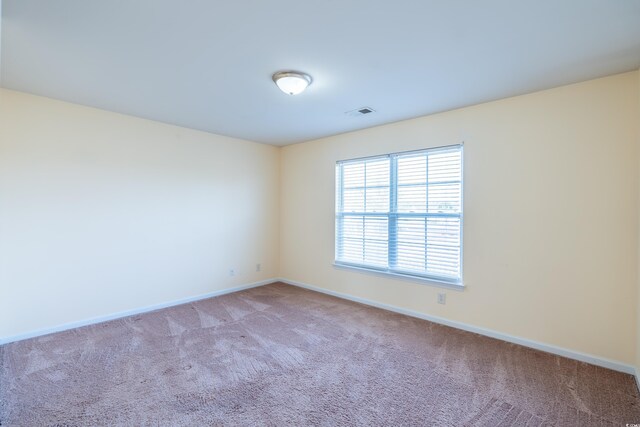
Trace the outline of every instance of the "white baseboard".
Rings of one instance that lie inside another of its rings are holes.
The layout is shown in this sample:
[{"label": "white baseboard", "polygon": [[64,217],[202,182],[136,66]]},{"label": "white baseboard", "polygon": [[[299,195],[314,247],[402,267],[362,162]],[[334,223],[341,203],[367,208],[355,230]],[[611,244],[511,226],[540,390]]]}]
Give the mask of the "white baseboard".
[{"label": "white baseboard", "polygon": [[281,282],[356,302],[375,307],[444,325],[513,343],[538,350],[572,359],[617,371],[634,375],[638,384],[640,390],[640,381],[634,366],[629,365],[616,361],[535,341],[522,338],[475,326],[430,315],[415,311],[362,298],[339,292],[329,290],[319,287],[283,278],[278,278]]},{"label": "white baseboard", "polygon": [[89,325],[157,310],[160,309],[192,302],[235,292],[276,282],[279,279],[269,279],[256,282],[199,295],[166,302],[105,315],[68,323],[47,328],[40,329],[21,334],[5,337],[0,337],[0,345],[22,340],[50,334]]},{"label": "white baseboard", "polygon": [[640,373],[638,369],[636,369],[638,368],[634,369],[634,373],[633,373],[635,380],[638,391],[640,392],[640,380],[639,375]]}]

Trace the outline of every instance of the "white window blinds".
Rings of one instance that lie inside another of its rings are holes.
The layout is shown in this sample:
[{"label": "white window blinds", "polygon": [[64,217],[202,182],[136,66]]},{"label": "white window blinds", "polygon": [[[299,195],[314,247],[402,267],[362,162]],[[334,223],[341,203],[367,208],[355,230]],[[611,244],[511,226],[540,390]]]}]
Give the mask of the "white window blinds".
[{"label": "white window blinds", "polygon": [[462,146],[449,147],[338,162],[336,168],[336,263],[461,284],[462,180]]}]

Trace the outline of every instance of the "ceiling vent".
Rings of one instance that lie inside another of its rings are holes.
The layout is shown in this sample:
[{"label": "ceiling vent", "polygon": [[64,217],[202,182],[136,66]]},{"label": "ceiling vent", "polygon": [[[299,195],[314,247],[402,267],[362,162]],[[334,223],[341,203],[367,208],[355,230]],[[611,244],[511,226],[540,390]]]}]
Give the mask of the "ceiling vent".
[{"label": "ceiling vent", "polygon": [[372,114],[376,111],[371,108],[367,107],[362,107],[357,109],[346,112],[345,114],[352,117],[355,117]]}]

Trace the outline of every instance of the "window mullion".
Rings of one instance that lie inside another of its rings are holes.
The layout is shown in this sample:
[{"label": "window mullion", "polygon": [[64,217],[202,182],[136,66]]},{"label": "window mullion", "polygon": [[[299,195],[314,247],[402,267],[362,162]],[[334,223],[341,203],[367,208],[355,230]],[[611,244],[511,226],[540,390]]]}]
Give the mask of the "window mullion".
[{"label": "window mullion", "polygon": [[340,163],[338,171],[339,171],[337,179],[338,179],[338,207],[337,230],[336,230],[338,238],[336,240],[336,253],[337,259],[342,259],[344,251],[343,252],[344,226],[344,191],[343,187],[344,179],[344,167]]},{"label": "window mullion", "polygon": [[363,210],[364,214],[362,218],[362,255],[363,263],[366,258],[366,244],[367,246],[366,237],[366,222],[367,204],[367,162],[364,162],[363,169],[364,167],[364,179],[363,183],[364,187],[363,192]]},{"label": "window mullion", "polygon": [[429,193],[430,189],[429,184],[429,156],[427,153],[425,164],[425,194],[426,200],[424,226],[424,232],[425,258],[424,271],[428,271],[429,262],[428,264],[429,257],[428,240],[428,229],[429,207]]},{"label": "window mullion", "polygon": [[397,156],[392,155],[390,158],[390,177],[389,206],[388,229],[388,269],[395,269],[397,265],[397,187]]}]

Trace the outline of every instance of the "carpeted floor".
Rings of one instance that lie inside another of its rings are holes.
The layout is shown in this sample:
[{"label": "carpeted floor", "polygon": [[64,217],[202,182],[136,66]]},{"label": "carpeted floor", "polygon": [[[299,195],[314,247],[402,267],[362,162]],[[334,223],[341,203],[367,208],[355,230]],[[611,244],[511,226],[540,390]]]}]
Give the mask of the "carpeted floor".
[{"label": "carpeted floor", "polygon": [[282,284],[274,284],[224,296],[7,345],[0,347],[0,425],[7,426],[159,425],[164,426],[248,425],[291,426],[315,425],[324,426],[360,425],[367,426],[459,426],[558,425],[562,426],[621,425],[640,422],[640,397],[631,376],[496,340]]}]

